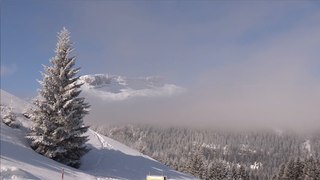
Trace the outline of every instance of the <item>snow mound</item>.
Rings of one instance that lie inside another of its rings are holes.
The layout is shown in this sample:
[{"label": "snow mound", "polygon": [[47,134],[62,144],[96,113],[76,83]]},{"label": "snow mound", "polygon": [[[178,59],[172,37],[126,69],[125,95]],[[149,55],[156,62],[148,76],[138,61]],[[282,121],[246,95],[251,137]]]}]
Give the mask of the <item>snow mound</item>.
[{"label": "snow mound", "polygon": [[6,106],[11,106],[15,111],[22,112],[24,109],[30,105],[29,103],[9,93],[1,89],[0,88],[1,100],[1,105]]},{"label": "snow mound", "polygon": [[83,92],[88,95],[92,95],[100,98],[104,100],[114,101],[118,101],[125,100],[129,98],[138,97],[166,97],[181,93],[185,91],[184,88],[177,86],[173,84],[168,84],[164,83],[162,79],[158,77],[131,78],[120,76],[114,76],[106,74],[98,74],[94,75],[85,75],[80,77],[79,82],[84,84],[82,87]]},{"label": "snow mound", "polygon": [[[1,122],[1,150],[1,179],[39,179],[43,180],[50,179],[61,179],[63,170],[65,180],[72,179],[84,179],[88,180],[92,179],[109,180],[121,179],[136,180],[145,179],[148,174],[161,175],[166,175],[170,179],[195,179],[194,177],[175,171],[149,157],[118,142],[102,135],[90,129],[85,135],[89,136],[89,140],[87,144],[91,150],[81,159],[82,165],[78,170],[64,165],[38,154],[29,147],[29,143],[25,136],[31,123],[28,119],[21,115],[18,117],[21,122],[23,127],[16,129],[11,128]],[[10,102],[15,108],[14,110],[16,114],[22,114],[18,110],[23,110],[25,106],[31,106],[28,103],[2,90],[1,91],[1,104],[8,104]]]},{"label": "snow mound", "polygon": [[9,179],[23,180],[27,180],[32,179],[32,180],[39,179],[31,174],[18,168],[11,166],[1,166],[1,170],[0,171],[1,173],[0,178],[4,180]]}]

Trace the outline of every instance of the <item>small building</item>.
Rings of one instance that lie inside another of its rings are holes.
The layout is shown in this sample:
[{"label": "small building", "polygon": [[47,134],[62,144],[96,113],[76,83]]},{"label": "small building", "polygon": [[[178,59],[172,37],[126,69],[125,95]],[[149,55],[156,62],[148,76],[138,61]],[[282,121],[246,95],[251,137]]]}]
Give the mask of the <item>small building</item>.
[{"label": "small building", "polygon": [[148,175],[146,178],[146,180],[167,180],[167,177],[165,176],[154,176]]}]

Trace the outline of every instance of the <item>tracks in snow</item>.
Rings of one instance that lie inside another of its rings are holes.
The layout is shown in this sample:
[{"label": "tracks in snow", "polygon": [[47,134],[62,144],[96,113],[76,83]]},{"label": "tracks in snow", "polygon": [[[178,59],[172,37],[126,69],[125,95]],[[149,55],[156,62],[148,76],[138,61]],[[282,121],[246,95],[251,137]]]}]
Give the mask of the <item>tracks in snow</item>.
[{"label": "tracks in snow", "polygon": [[[90,129],[89,130],[98,140],[100,144],[101,148],[100,148],[101,150],[106,149],[114,149],[112,145],[111,145],[106,141],[105,140],[100,134]],[[101,152],[97,161],[95,165],[96,168],[93,169],[97,169],[104,157],[103,154],[103,152]]]},{"label": "tracks in snow", "polygon": [[101,145],[101,148],[104,149],[114,149],[112,145],[111,145],[106,141],[105,140],[100,134],[94,131],[93,132],[95,136],[96,136],[99,141]]},{"label": "tracks in snow", "polygon": [[101,145],[101,149],[114,149],[112,145],[111,145],[98,133],[90,129],[88,130],[97,138]]}]

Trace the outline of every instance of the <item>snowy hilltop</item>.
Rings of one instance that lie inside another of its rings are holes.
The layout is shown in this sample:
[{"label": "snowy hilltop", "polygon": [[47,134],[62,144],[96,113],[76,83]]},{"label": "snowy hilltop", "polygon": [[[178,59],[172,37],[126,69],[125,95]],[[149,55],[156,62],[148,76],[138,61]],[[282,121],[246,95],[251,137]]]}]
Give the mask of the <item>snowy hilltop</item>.
[{"label": "snowy hilltop", "polygon": [[164,83],[160,77],[145,77],[131,78],[120,76],[111,75],[105,74],[96,74],[94,75],[85,75],[80,77],[79,81],[84,84],[82,87],[83,92],[88,95],[98,97],[104,100],[115,101],[119,101],[124,100],[129,98],[140,97],[167,97],[184,92],[184,88],[177,86],[178,85]]},{"label": "snowy hilltop", "polygon": [[136,180],[145,179],[147,174],[160,175],[164,175],[171,179],[194,179],[193,177],[173,170],[151,158],[140,153],[114,140],[100,134],[90,129],[85,135],[90,138],[86,145],[91,149],[87,154],[82,157],[81,162],[81,167],[77,169],[64,165],[43,156],[37,153],[30,148],[29,143],[25,136],[32,123],[29,119],[22,115],[26,108],[32,105],[7,92],[1,90],[1,119],[8,109],[9,106],[15,115],[17,120],[20,124],[20,128],[12,128],[1,122],[1,179],[61,179],[63,170],[64,179],[125,179]]}]

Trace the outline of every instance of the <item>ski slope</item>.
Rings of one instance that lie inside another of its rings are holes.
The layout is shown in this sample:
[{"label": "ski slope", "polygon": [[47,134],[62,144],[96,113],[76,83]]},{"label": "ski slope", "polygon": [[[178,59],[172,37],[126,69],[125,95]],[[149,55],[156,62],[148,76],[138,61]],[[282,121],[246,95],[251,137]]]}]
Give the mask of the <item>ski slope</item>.
[{"label": "ski slope", "polygon": [[96,179],[105,180],[117,179],[140,180],[145,179],[147,174],[158,175],[164,175],[171,179],[195,179],[194,177],[175,171],[151,158],[140,153],[114,140],[104,136],[90,129],[85,135],[89,136],[89,140],[86,145],[92,149],[81,159],[82,165],[78,170],[64,165],[38,154],[31,149],[28,142],[25,137],[31,122],[20,114],[30,104],[2,90],[1,91],[1,106],[12,106],[13,110],[17,115],[17,119],[23,126],[18,129],[14,129],[7,126],[1,122],[1,175],[0,179],[39,179],[43,180],[50,179],[62,179],[62,169],[64,172],[64,179]]}]

